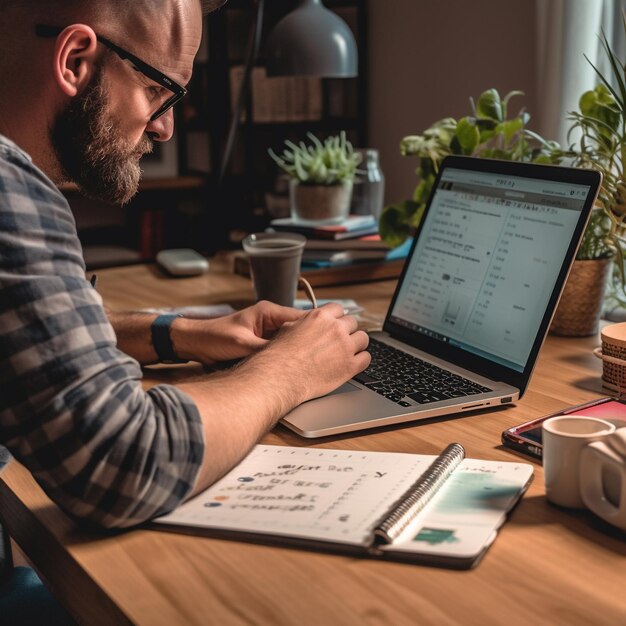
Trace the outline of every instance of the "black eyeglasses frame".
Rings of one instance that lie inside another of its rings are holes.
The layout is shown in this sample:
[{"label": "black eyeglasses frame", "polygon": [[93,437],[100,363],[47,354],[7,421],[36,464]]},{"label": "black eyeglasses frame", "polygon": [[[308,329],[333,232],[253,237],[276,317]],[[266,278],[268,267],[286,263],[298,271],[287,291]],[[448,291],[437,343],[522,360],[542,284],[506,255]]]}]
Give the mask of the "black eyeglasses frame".
[{"label": "black eyeglasses frame", "polygon": [[[150,121],[154,121],[163,115],[187,94],[187,89],[176,82],[163,73],[126,50],[122,48],[108,39],[96,33],[97,40],[116,54],[123,60],[128,60],[136,71],[138,71],[156,83],[165,88],[174,94],[164,102],[150,118]],[[58,36],[65,28],[61,27],[37,24],[35,30],[37,36],[46,38]]]}]

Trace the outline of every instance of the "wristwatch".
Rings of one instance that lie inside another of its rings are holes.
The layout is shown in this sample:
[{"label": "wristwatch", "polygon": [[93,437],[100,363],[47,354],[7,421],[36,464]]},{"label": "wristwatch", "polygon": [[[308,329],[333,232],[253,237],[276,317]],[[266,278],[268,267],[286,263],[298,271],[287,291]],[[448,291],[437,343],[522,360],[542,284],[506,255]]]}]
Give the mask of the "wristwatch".
[{"label": "wristwatch", "polygon": [[183,317],[181,314],[164,314],[156,317],[151,326],[151,336],[154,349],[159,359],[159,362],[168,364],[177,363],[187,363],[188,360],[178,358],[174,351],[170,335],[170,328],[175,319]]}]

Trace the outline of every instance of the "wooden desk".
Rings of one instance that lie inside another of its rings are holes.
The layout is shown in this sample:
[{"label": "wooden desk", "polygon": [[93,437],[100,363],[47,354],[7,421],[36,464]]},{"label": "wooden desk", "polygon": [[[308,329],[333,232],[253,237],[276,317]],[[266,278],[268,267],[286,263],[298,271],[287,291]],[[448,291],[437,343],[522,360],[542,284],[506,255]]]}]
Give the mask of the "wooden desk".
[{"label": "wooden desk", "polygon": [[[477,569],[460,572],[410,565],[387,563],[145,530],[137,530],[111,536],[79,529],[51,503],[23,468],[13,461],[0,479],[0,514],[9,531],[59,597],[85,624],[133,623],[154,625],[199,624],[322,624],[431,624],[435,625],[538,624],[623,624],[626,618],[624,536],[585,513],[565,512],[545,502],[542,467],[537,464],[534,483]],[[265,443],[435,454],[452,440],[461,442],[473,458],[520,460],[499,446],[502,429],[561,407],[599,396],[599,362],[590,354],[596,338],[577,340],[550,337],[543,349],[532,383],[525,397],[512,408],[463,416],[455,420],[437,420],[318,440],[304,440],[279,425],[263,439]],[[117,308],[231,302],[238,306],[251,302],[252,292],[247,280],[225,273],[220,263],[214,262],[208,275],[191,279],[166,279],[155,269],[145,265],[100,272],[98,287],[109,305]],[[318,291],[321,298],[333,294],[355,298],[375,314],[384,313],[393,288],[392,281]],[[185,367],[178,367],[170,379],[181,377]]]}]

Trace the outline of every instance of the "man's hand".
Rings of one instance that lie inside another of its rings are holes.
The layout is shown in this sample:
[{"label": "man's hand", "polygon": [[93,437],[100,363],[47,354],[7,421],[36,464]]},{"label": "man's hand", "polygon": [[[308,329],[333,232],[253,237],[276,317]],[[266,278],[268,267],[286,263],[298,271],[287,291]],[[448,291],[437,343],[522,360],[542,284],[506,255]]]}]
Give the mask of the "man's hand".
[{"label": "man's hand", "polygon": [[[192,494],[198,494],[235,465],[276,421],[300,403],[331,391],[370,365],[370,356],[366,351],[369,340],[365,332],[359,331],[355,317],[345,315],[340,304],[329,304],[315,310],[305,312],[264,302],[232,315],[212,320],[177,319],[173,322],[170,333],[174,349],[178,356],[207,363],[249,356],[240,365],[225,372],[178,384],[194,401],[201,415],[207,452]],[[155,362],[156,356],[150,340],[150,325],[155,316],[108,312],[117,334],[119,347],[143,363]]]},{"label": "man's hand", "polygon": [[[295,321],[282,319],[284,323],[276,335],[266,346],[237,366],[225,372],[178,385],[194,400],[202,416],[208,453],[193,492],[197,494],[221,476],[245,455],[252,445],[286,413],[302,402],[327,393],[336,388],[369,365],[371,357],[365,350],[369,341],[367,334],[358,330],[355,317],[344,315],[342,307],[337,304],[330,304],[304,314],[300,313]],[[271,332],[278,324],[273,323],[266,326]],[[254,332],[258,339],[261,332]]]},{"label": "man's hand", "polygon": [[[260,302],[255,305],[225,317],[213,319],[195,319],[182,317],[175,320],[170,329],[170,335],[175,353],[179,358],[198,361],[208,364],[245,357],[264,347],[268,341],[283,325],[297,320],[306,315],[303,311],[266,302]],[[133,312],[118,312],[107,310],[107,315],[115,330],[119,348],[143,364],[156,363],[157,356],[152,344],[150,327],[156,316],[152,314]]]},{"label": "man's hand", "polygon": [[294,399],[296,404],[328,393],[367,367],[371,359],[369,353],[365,352],[370,339],[366,333],[357,329],[358,324],[354,316],[344,315],[343,308],[337,304],[329,304],[309,312],[298,320],[284,326],[265,350],[251,360],[253,365],[261,361],[273,377],[277,377],[297,393]]},{"label": "man's hand", "polygon": [[204,320],[181,318],[174,322],[171,329],[171,337],[175,353],[181,358],[198,361],[209,364],[217,362],[245,357],[266,346],[269,340],[284,324],[297,321],[305,316],[305,312],[265,301],[260,302],[237,313],[216,319]]}]

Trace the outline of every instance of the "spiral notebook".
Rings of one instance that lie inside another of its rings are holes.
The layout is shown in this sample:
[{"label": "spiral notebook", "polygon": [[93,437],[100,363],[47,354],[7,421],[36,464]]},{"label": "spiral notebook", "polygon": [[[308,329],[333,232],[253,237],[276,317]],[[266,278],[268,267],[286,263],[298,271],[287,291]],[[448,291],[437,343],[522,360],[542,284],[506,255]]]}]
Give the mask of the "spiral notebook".
[{"label": "spiral notebook", "polygon": [[494,540],[498,530],[529,484],[534,470],[530,464],[466,459],[461,444],[451,444],[439,456],[259,445],[236,467],[210,488],[182,505],[171,513],[155,520],[156,526],[163,529],[197,532],[216,537],[357,554],[369,557],[445,566],[465,569],[476,564]]}]

